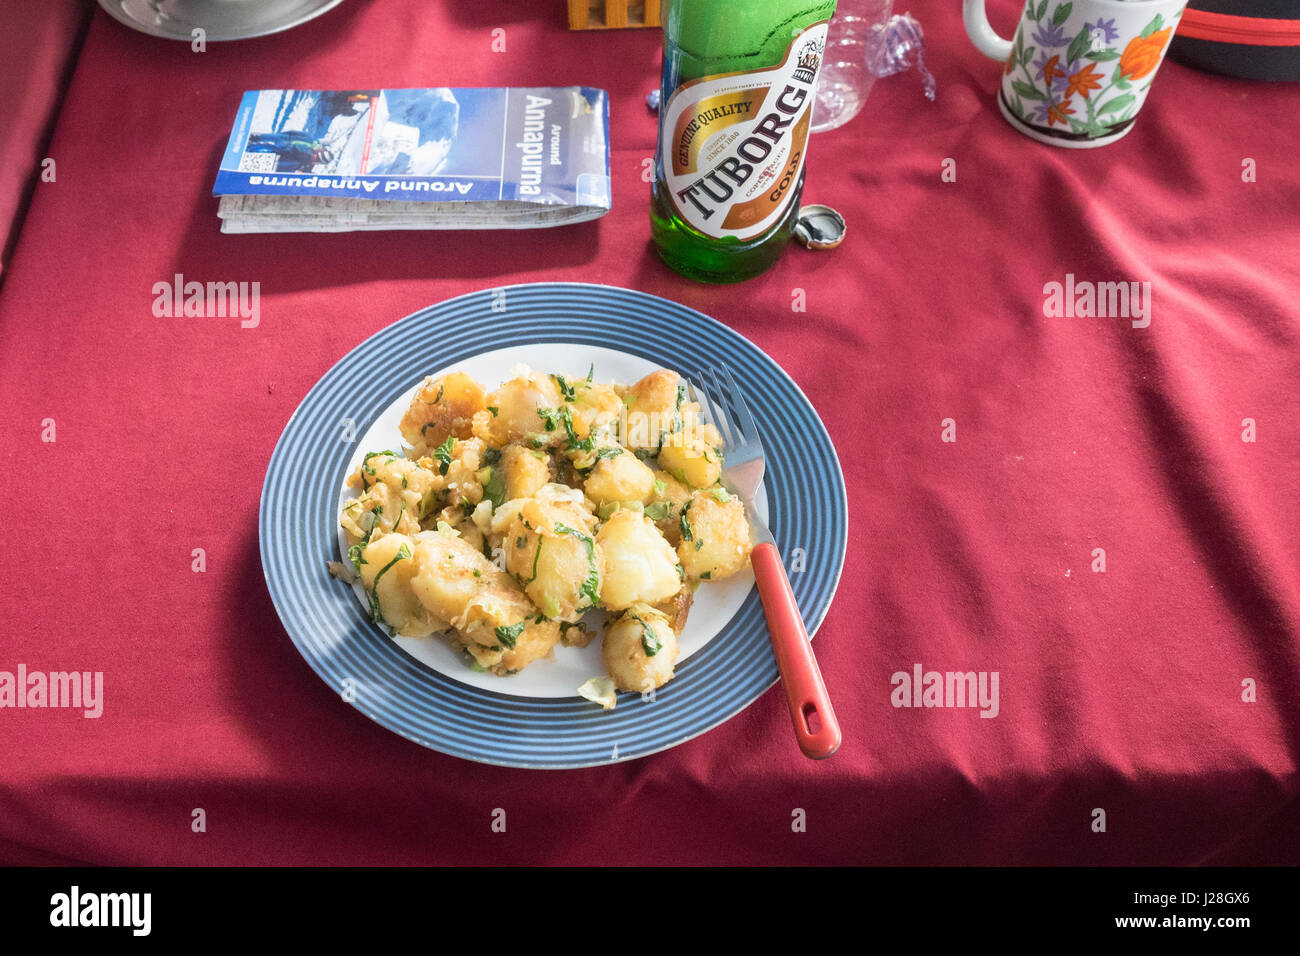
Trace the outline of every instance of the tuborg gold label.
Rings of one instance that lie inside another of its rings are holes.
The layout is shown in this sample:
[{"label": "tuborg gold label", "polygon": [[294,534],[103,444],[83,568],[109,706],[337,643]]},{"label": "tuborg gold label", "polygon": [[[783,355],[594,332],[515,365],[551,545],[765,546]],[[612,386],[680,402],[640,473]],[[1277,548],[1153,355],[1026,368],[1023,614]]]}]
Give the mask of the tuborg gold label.
[{"label": "tuborg gold label", "polygon": [[797,189],[805,157],[817,81],[829,25],[825,21],[812,25],[794,37],[780,65],[762,70],[705,77],[678,86],[668,101],[663,122],[661,166],[675,211],[697,231],[714,238],[732,237],[744,241],[754,239],[782,220]]}]

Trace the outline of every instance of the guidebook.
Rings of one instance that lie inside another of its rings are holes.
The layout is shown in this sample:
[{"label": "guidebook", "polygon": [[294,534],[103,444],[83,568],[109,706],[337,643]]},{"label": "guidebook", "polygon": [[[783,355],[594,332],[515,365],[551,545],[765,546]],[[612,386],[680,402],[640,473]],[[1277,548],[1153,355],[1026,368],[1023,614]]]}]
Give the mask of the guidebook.
[{"label": "guidebook", "polygon": [[607,213],[611,202],[608,99],[605,91],[586,87],[549,88],[448,88],[328,91],[263,90],[245,92],[214,184],[224,233],[329,232],[358,230],[535,228],[587,221]]}]

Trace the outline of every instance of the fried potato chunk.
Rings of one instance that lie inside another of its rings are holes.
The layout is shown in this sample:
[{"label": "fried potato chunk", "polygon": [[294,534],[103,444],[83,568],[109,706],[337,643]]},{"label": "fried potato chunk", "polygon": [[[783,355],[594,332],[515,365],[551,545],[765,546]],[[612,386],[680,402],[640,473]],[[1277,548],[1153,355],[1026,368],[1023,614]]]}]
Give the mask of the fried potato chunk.
[{"label": "fried potato chunk", "polygon": [[533,497],[547,484],[552,480],[550,462],[547,456],[538,451],[515,444],[502,448],[499,464],[504,477],[504,499],[509,500]]},{"label": "fried potato chunk", "polygon": [[466,646],[466,650],[479,665],[501,676],[515,673],[534,661],[547,656],[559,642],[562,625],[555,621],[531,619],[525,623],[512,648],[500,645],[490,647],[475,643]]},{"label": "fried potato chunk", "polygon": [[414,569],[411,584],[415,595],[422,605],[471,641],[491,646],[498,643],[493,632],[498,626],[510,626],[537,614],[536,609],[512,579],[453,530],[444,526],[443,530],[420,533],[413,546]]},{"label": "fried potato chunk", "polygon": [[676,634],[665,618],[652,608],[639,604],[631,608],[607,629],[602,646],[602,658],[608,674],[620,690],[644,693],[662,686],[672,678],[679,650]]},{"label": "fried potato chunk", "polygon": [[514,575],[526,593],[546,617],[563,622],[576,622],[584,612],[597,604],[602,588],[601,551],[592,532],[596,520],[588,510],[573,501],[548,501],[533,497],[520,503],[506,533],[504,547],[506,568]]},{"label": "fried potato chunk", "polygon": [[410,584],[417,567],[414,558],[415,541],[408,535],[393,533],[374,538],[362,548],[359,557],[359,571],[362,584],[370,599],[371,618],[375,623],[391,627],[398,636],[424,637],[446,627],[446,621],[436,614],[428,612],[415,597]]},{"label": "fried potato chunk", "polygon": [[719,487],[695,493],[684,508],[680,518],[681,539],[677,546],[677,554],[688,577],[694,581],[723,579],[736,573],[747,565],[752,548],[749,526],[742,500]]},{"label": "fried potato chunk", "polygon": [[486,408],[484,389],[472,378],[463,372],[454,372],[435,379],[429,378],[414,397],[399,425],[403,438],[412,450],[413,457],[418,458],[428,454],[450,437],[465,439],[472,436],[472,422],[475,415]]},{"label": "fried potato chunk", "polygon": [[667,370],[659,370],[644,377],[626,391],[623,400],[627,408],[621,443],[635,450],[657,452],[665,436],[679,429],[681,420],[678,408],[683,398],[684,388],[677,373]]},{"label": "fried potato chunk", "polygon": [[642,514],[631,510],[618,510],[602,524],[596,538],[603,561],[603,578],[600,601],[601,606],[611,610],[623,610],[636,603],[657,604],[673,597],[682,588],[683,578],[674,551],[652,522]]},{"label": "fried potato chunk", "polygon": [[717,450],[697,428],[689,432],[683,431],[665,436],[658,456],[659,466],[681,482],[694,488],[708,488],[717,483],[722,472],[722,459]]},{"label": "fried potato chunk", "polygon": [[594,462],[584,480],[584,490],[588,497],[598,505],[614,502],[644,502],[652,495],[654,484],[654,472],[632,453],[617,445],[606,445],[594,449],[591,457]]},{"label": "fried potato chunk", "polygon": [[567,436],[560,418],[562,402],[560,391],[553,377],[536,372],[522,371],[486,397],[486,409],[475,416],[473,424],[474,433],[490,445],[498,447],[517,441],[538,448],[554,445]]},{"label": "fried potato chunk", "polygon": [[692,492],[690,488],[663,470],[653,472],[654,479],[651,498],[646,510],[668,542],[675,547],[680,539],[680,516],[682,508],[690,501]]}]

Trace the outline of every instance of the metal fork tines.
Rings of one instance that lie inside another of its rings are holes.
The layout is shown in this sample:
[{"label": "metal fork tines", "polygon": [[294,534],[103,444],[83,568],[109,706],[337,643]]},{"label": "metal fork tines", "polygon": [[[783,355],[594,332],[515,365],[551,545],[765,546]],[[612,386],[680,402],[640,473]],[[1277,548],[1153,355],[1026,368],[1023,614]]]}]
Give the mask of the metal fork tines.
[{"label": "metal fork tines", "polygon": [[765,454],[759,431],[739,385],[726,367],[700,370],[696,376],[697,384],[688,384],[688,397],[699,404],[703,421],[714,426],[722,437],[725,467],[722,476],[723,484],[742,498],[757,540],[772,540],[771,533],[754,508],[754,498],[765,473]]}]

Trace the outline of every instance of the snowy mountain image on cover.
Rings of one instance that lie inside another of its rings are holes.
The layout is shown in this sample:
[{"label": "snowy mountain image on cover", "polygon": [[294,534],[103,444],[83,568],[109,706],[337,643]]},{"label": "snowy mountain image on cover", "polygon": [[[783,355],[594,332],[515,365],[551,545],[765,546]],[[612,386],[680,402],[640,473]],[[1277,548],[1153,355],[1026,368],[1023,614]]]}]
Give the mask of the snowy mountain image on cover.
[{"label": "snowy mountain image on cover", "polygon": [[271,91],[261,93],[254,111],[245,152],[277,154],[276,173],[352,174],[429,176],[440,172],[457,137],[460,107],[449,88],[421,90]]}]

